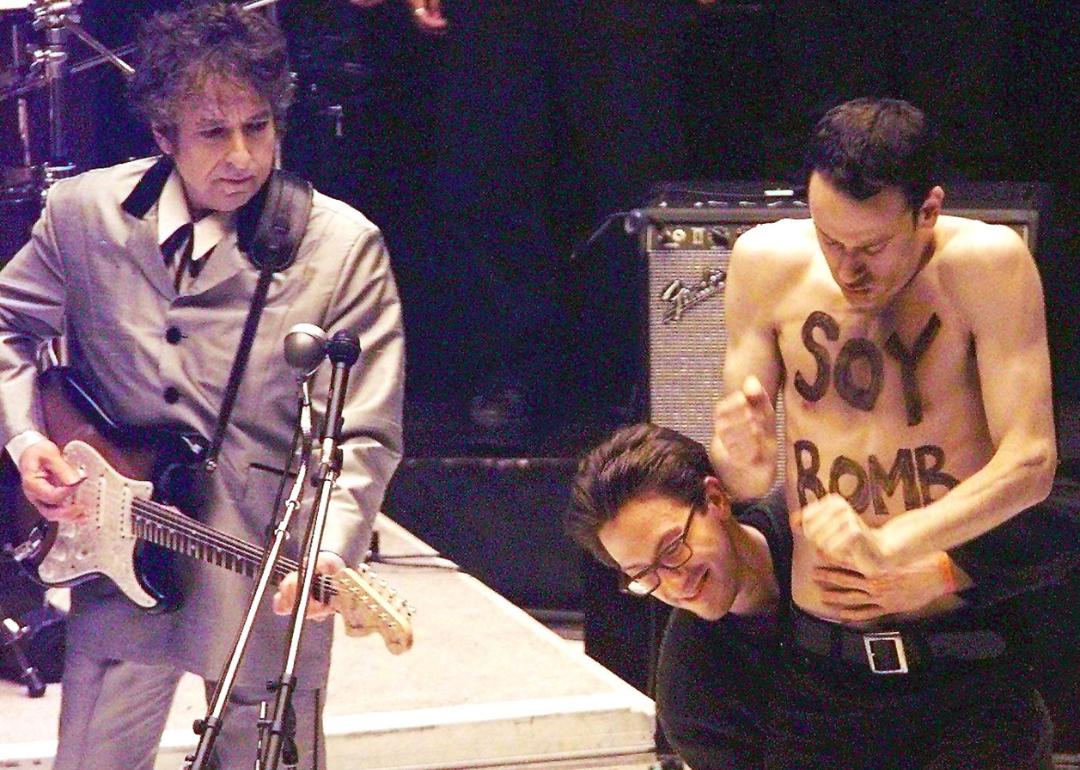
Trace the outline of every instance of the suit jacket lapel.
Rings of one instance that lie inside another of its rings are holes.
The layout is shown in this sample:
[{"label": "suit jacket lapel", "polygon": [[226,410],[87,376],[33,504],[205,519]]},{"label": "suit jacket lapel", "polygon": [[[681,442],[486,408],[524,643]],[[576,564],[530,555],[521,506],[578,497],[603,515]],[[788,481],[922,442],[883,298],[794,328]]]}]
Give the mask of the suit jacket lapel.
[{"label": "suit jacket lapel", "polygon": [[[173,275],[164,264],[157,241],[157,203],[174,165],[168,156],[162,156],[144,174],[120,207],[137,220],[124,250],[160,293],[171,300],[177,296],[174,287]],[[189,287],[189,293],[202,293],[222,283],[252,265],[240,249],[250,249],[259,216],[266,199],[267,184],[254,197],[237,212],[237,229],[216,245],[199,277]]]},{"label": "suit jacket lapel", "polygon": [[124,246],[124,252],[127,259],[136,264],[139,269],[158,293],[171,300],[176,294],[173,283],[173,275],[162,259],[157,241],[157,228],[156,215],[152,215],[134,224]]},{"label": "suit jacket lapel", "polygon": [[172,169],[172,162],[167,156],[163,156],[147,170],[121,205],[122,210],[135,220],[131,224],[131,230],[124,247],[125,256],[134,263],[158,292],[171,301],[176,295],[172,273],[164,263],[157,241],[158,222],[156,204]]},{"label": "suit jacket lapel", "polygon": [[252,199],[236,212],[234,231],[220,241],[211,254],[198,279],[190,285],[189,290],[194,293],[201,293],[209,290],[246,269],[257,270],[246,254],[252,249],[259,219],[267,197],[269,179]]},{"label": "suit jacket lapel", "polygon": [[197,278],[188,285],[188,293],[197,294],[205,292],[230,279],[246,268],[251,268],[250,264],[244,255],[238,250],[236,232],[226,234],[205,259],[208,260]]}]

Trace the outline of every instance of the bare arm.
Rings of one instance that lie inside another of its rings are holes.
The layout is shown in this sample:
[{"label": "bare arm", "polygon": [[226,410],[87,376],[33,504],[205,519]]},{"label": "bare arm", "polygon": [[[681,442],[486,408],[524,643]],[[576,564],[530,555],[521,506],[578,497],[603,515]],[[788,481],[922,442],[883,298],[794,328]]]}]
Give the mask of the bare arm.
[{"label": "bare arm", "polygon": [[[905,565],[937,551],[949,549],[977,537],[1045,498],[1051,488],[1056,462],[1050,373],[1042,290],[1035,264],[1018,236],[1006,227],[982,228],[959,256],[941,268],[942,282],[969,324],[975,347],[983,408],[994,453],[986,464],[935,502],[896,516],[876,530],[865,524],[838,495],[830,495],[805,507],[797,518],[808,538],[831,559],[855,566],[863,572]],[[972,419],[972,410],[956,419]]]},{"label": "bare arm", "polygon": [[993,228],[996,242],[983,247],[981,266],[961,265],[955,274],[945,273],[973,329],[984,410],[995,451],[989,462],[935,503],[895,519],[882,527],[883,551],[895,561],[956,546],[986,532],[1045,498],[1050,491],[1057,462],[1052,403],[1050,369],[1043,294],[1036,266],[1018,236],[1006,227]]},{"label": "bare arm", "polygon": [[821,589],[825,603],[833,607],[838,618],[845,622],[867,621],[887,614],[913,612],[943,596],[954,593],[968,606],[987,607],[1058,584],[1070,578],[1080,566],[1080,483],[1066,477],[1058,477],[1045,500],[986,533],[949,551],[920,559],[907,566],[869,577],[835,565],[814,568],[813,579]]},{"label": "bare arm", "polygon": [[864,622],[895,614],[911,614],[944,597],[971,587],[971,579],[946,553],[940,552],[917,560],[907,565],[868,576],[841,566],[822,564],[813,569],[812,578],[821,591],[823,603],[831,609],[836,620],[847,623]]},{"label": "bare arm", "polygon": [[765,228],[748,231],[738,239],[732,251],[725,291],[725,326],[728,338],[728,346],[723,369],[724,396],[714,407],[714,432],[709,449],[714,468],[734,500],[746,500],[766,495],[775,480],[777,455],[774,404],[781,381],[782,366],[776,344],[774,327],[767,310],[772,304],[762,300],[776,289],[769,282],[775,274],[762,268],[762,262],[768,260],[770,239]]}]

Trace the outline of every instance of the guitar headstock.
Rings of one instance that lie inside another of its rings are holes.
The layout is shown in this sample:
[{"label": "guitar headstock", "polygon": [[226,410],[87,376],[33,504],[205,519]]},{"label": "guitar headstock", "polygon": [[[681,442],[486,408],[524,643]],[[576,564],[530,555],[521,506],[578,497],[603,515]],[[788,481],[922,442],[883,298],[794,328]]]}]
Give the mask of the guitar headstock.
[{"label": "guitar headstock", "polygon": [[347,635],[360,636],[375,632],[379,632],[391,654],[400,654],[410,649],[414,640],[411,624],[412,607],[364,564],[358,569],[344,568],[330,579],[336,591],[329,604],[343,617]]}]

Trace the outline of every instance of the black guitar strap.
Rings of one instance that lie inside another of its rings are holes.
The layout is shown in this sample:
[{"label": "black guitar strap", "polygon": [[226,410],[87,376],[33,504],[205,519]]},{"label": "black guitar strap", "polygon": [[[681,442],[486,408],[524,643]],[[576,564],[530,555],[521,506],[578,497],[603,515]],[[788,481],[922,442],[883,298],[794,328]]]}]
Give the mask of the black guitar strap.
[{"label": "black guitar strap", "polygon": [[238,215],[237,225],[239,246],[260,271],[259,277],[230,374],[214,432],[203,461],[204,469],[211,473],[217,468],[217,460],[250,354],[273,274],[290,266],[294,260],[302,237],[306,229],[312,203],[312,188],[310,183],[294,175],[278,170],[273,174],[259,197],[246,205]]}]

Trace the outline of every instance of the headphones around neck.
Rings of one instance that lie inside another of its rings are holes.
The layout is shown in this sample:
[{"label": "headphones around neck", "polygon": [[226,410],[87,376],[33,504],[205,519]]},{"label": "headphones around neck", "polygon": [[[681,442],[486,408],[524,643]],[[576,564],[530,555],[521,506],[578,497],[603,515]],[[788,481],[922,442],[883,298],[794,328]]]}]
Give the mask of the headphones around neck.
[{"label": "headphones around neck", "polygon": [[311,184],[294,174],[275,169],[261,191],[238,214],[237,229],[239,246],[256,268],[276,272],[286,270],[295,260],[301,239],[306,229],[311,207],[313,191]]}]

